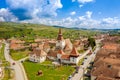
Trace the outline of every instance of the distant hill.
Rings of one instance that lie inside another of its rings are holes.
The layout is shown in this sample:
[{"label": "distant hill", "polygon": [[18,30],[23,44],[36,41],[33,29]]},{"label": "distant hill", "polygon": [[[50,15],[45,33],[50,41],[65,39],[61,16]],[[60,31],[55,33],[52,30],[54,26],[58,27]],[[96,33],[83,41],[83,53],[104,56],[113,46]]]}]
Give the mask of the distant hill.
[{"label": "distant hill", "polygon": [[40,24],[35,24],[25,23],[21,23],[5,22],[0,22],[0,38],[10,38],[12,37],[26,39],[33,39],[37,37],[44,38],[56,38],[58,33],[58,28],[62,28],[62,31],[64,38],[77,39],[81,38],[79,37],[84,37],[93,36],[97,34],[104,33],[110,33],[112,35],[117,35],[115,34],[120,35],[120,29],[99,29],[91,28],[93,29],[79,28],[75,27],[71,28],[66,28],[62,26],[52,26]]},{"label": "distant hill", "polygon": [[22,23],[21,23],[5,22],[0,22],[0,36],[1,34],[0,38],[9,38],[13,37],[25,39],[33,39],[37,37],[46,38],[56,38],[58,33],[58,28],[62,28],[62,31],[64,38],[77,39],[81,38],[80,37],[80,36],[84,37],[87,36],[85,37],[90,36],[92,36],[100,33],[99,31],[95,31],[87,29],[82,28],[84,29],[71,28],[67,28],[59,26],[51,26],[39,24]]}]

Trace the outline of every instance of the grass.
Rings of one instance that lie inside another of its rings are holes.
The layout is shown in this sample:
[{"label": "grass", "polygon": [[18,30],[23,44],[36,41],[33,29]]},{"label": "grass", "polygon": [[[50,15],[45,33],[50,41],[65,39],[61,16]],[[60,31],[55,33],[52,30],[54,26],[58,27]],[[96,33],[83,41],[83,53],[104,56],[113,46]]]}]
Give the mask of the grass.
[{"label": "grass", "polygon": [[85,52],[85,50],[79,50],[77,51],[81,54]]},{"label": "grass", "polygon": [[2,46],[0,50],[0,58],[1,60],[5,60],[4,53],[4,49],[5,45],[3,43]]},{"label": "grass", "polygon": [[[48,66],[50,67],[43,65],[42,65],[39,63],[34,63],[27,61],[26,60],[23,64],[25,69],[27,73],[28,79],[31,80],[67,80],[68,77],[71,73],[72,75],[72,73],[74,70],[74,68],[70,66],[62,66],[55,68],[52,66]],[[42,76],[38,76],[36,75],[39,70],[42,70],[43,74]],[[49,61],[46,62],[46,61],[43,63],[41,64],[51,64],[51,62]]]},{"label": "grass", "polygon": [[11,51],[11,53],[10,53],[12,58],[15,60],[17,60],[27,57],[29,52],[31,51],[27,50],[24,50],[26,51]]},{"label": "grass", "polygon": [[81,65],[84,60],[84,58],[82,58],[78,63],[78,65]]}]

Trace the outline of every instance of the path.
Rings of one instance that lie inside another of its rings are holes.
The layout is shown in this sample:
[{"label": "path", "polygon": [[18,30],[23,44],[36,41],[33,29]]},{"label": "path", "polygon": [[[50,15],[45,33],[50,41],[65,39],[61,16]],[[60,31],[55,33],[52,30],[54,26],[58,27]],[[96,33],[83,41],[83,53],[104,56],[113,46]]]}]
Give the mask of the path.
[{"label": "path", "polygon": [[[91,61],[94,60],[97,52],[100,48],[99,44],[100,42],[101,41],[96,41],[97,44],[96,47],[95,51],[85,60],[84,59],[84,64],[81,66],[80,67],[78,71],[79,72],[75,74],[71,79],[72,80],[81,80],[82,79],[86,69]],[[85,57],[85,56],[84,55],[84,57]]]},{"label": "path", "polygon": [[[10,66],[14,69],[15,73],[15,80],[27,80],[27,77],[25,73],[23,72],[25,72],[24,69],[19,61],[14,61],[9,54],[10,50],[9,52],[9,43],[5,42],[4,56],[5,56],[6,61],[10,62]],[[15,63],[15,65],[12,64]]]}]

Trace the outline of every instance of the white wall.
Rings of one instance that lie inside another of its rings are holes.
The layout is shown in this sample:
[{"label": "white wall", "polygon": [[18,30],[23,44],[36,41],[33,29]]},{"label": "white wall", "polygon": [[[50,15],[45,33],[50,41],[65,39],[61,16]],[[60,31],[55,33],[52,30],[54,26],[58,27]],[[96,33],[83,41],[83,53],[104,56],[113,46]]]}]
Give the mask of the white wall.
[{"label": "white wall", "polygon": [[40,56],[40,57],[35,55],[34,53],[33,55],[29,55],[29,60],[33,62],[40,62],[40,63],[45,61],[46,60],[46,56]]},{"label": "white wall", "polygon": [[57,41],[56,43],[56,47],[61,47],[63,49],[65,46],[65,40],[61,40],[63,41]]},{"label": "white wall", "polygon": [[57,54],[57,58],[60,59],[61,59],[61,54]]},{"label": "white wall", "polygon": [[55,60],[57,59],[51,56],[46,56],[51,60]]}]

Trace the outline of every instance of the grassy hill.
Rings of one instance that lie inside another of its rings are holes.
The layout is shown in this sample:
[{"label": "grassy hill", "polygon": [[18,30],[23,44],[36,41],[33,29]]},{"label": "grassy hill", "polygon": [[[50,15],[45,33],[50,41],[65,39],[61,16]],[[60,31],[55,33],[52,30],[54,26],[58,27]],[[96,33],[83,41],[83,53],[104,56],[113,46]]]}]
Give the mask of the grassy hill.
[{"label": "grassy hill", "polygon": [[[50,26],[49,26],[38,24],[22,23],[5,22],[0,22],[0,38],[10,38],[12,37],[24,39],[33,39],[37,37],[44,38],[56,38],[58,33],[58,27]],[[86,36],[84,37],[91,36],[92,36],[99,33],[98,31],[86,30],[80,30],[72,29],[62,28],[62,31],[64,38],[68,38],[75,39],[79,38],[81,36]]]}]

